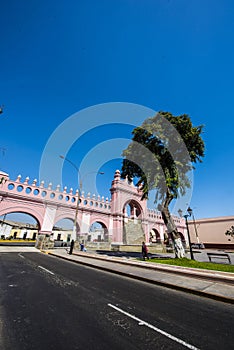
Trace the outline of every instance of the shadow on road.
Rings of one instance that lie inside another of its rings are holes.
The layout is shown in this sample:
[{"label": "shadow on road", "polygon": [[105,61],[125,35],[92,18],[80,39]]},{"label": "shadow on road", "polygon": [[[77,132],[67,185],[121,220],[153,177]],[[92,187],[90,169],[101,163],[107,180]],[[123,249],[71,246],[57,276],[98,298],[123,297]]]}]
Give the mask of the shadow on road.
[{"label": "shadow on road", "polygon": [[[97,250],[96,249],[96,253],[102,255],[113,256],[118,257],[133,258],[137,258],[141,259],[142,258],[142,254],[139,252],[133,252],[115,251]],[[148,255],[150,259],[155,258],[159,258],[161,259],[166,258],[168,259],[173,257],[165,255],[159,254],[155,254],[149,253]]]}]

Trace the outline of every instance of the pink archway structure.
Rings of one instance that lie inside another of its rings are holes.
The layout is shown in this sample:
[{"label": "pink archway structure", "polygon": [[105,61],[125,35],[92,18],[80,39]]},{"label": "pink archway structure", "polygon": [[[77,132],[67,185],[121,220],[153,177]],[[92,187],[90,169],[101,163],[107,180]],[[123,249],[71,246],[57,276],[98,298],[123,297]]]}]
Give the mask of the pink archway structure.
[{"label": "pink archway structure", "polygon": [[[79,241],[79,237],[88,234],[90,226],[95,222],[101,222],[106,229],[106,236],[109,243],[114,245],[139,244],[143,240],[150,244],[152,236],[150,233],[154,232],[157,241],[163,242],[166,229],[159,211],[147,208],[147,200],[141,200],[142,194],[142,190],[127,179],[121,179],[120,171],[116,170],[110,189],[111,199],[93,195],[92,198],[89,193],[85,198],[83,193],[77,206],[78,194],[78,190],[74,194],[72,189],[68,190],[66,186],[62,191],[59,185],[53,190],[51,182],[46,188],[43,181],[39,185],[35,179],[30,184],[28,176],[23,182],[20,175],[14,180],[10,179],[9,175],[0,170],[0,177],[4,177],[4,180],[0,186],[0,216],[14,212],[20,212],[29,214],[35,218],[38,224],[39,230],[39,234],[51,235],[54,224],[60,220],[65,219],[69,219],[74,220],[76,210],[78,207],[77,224],[77,230],[75,239]],[[183,219],[175,217],[175,221],[179,231],[183,234],[187,242],[187,235],[185,223]]]}]

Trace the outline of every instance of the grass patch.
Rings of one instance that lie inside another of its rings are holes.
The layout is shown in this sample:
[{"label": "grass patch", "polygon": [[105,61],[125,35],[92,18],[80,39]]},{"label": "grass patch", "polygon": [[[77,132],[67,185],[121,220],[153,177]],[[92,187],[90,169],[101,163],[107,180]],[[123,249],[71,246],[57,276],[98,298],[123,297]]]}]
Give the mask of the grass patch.
[{"label": "grass patch", "polygon": [[150,263],[158,263],[171,265],[187,267],[203,269],[221,271],[227,272],[234,273],[234,265],[206,262],[200,262],[195,260],[191,260],[186,258],[177,259],[175,258],[172,258],[168,259],[150,259]]}]

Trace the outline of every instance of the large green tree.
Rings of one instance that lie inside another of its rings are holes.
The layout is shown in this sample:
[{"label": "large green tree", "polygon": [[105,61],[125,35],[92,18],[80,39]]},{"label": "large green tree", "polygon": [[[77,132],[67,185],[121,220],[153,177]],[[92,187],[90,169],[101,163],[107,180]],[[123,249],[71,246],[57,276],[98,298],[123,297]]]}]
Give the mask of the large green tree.
[{"label": "large green tree", "polygon": [[189,173],[194,167],[194,163],[201,162],[204,155],[204,142],[201,136],[203,128],[202,124],[198,126],[193,126],[190,117],[186,114],[175,116],[168,112],[160,111],[154,117],[146,119],[141,126],[135,128],[132,132],[132,141],[129,145],[123,152],[124,160],[123,160],[121,176],[124,177],[128,176],[130,179],[137,178],[143,192],[142,198],[148,198],[149,191],[157,188],[155,202],[159,211],[161,211],[163,219],[174,245],[176,257],[184,257],[185,255],[180,236],[169,209],[171,202],[179,196],[185,194],[190,185]]}]

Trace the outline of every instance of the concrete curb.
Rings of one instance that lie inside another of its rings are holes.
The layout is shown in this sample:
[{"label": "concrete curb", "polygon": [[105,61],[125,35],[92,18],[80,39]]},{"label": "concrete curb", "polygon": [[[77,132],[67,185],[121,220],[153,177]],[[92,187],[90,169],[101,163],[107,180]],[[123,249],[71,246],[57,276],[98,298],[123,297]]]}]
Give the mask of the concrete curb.
[{"label": "concrete curb", "polygon": [[75,252],[73,255],[90,258],[91,259],[95,259],[112,262],[115,262],[119,264],[127,264],[138,267],[142,268],[146,268],[154,270],[160,270],[161,272],[165,272],[175,274],[180,274],[186,276],[206,279],[217,282],[222,282],[234,285],[234,274],[226,272],[212,270],[208,270],[195,268],[190,268],[179,266],[159,264],[156,263],[150,264],[150,262],[138,261],[133,261],[126,258],[124,261],[123,258],[113,257],[106,257],[92,254],[88,253],[79,253]]},{"label": "concrete curb", "polygon": [[[173,284],[168,282],[156,281],[146,277],[140,277],[134,274],[121,271],[114,270],[111,268],[96,265],[89,262],[80,261],[72,259],[72,255],[68,256],[62,255],[57,254],[53,252],[47,252],[47,254],[72,262],[82,265],[112,273],[138,280],[148,283],[157,285],[184,292],[204,297],[215,300],[220,301],[231,304],[234,304],[234,299],[220,294],[210,293],[209,292],[182,286],[177,284]],[[135,264],[133,266],[146,268],[149,266],[139,266]],[[80,256],[84,257],[84,254],[73,254]],[[122,264],[126,264],[129,262],[119,262]],[[87,259],[91,257],[86,255]],[[102,260],[108,260],[98,257]],[[92,257],[93,259],[97,259],[93,256]],[[196,277],[194,275],[189,277]],[[116,262],[115,260],[110,262]],[[176,271],[172,272],[176,274]],[[163,272],[168,272],[166,271],[160,271]]]}]

